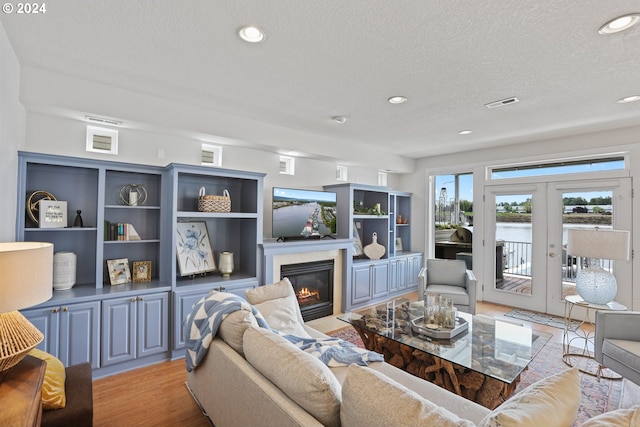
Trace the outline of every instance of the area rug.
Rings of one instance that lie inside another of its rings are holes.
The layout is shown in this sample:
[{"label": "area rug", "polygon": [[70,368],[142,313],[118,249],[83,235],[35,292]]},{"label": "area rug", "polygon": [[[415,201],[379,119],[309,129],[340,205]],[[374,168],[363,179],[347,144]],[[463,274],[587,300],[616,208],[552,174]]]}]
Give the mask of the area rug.
[{"label": "area rug", "polygon": [[[539,324],[554,327],[560,329],[565,329],[565,319],[561,317],[526,310],[520,309],[514,309],[504,314],[504,316]],[[579,322],[572,320],[568,330],[573,331],[577,330],[580,324]]]},{"label": "area rug", "polygon": [[[621,403],[623,385],[623,381],[602,379],[598,381],[596,377],[580,373],[582,394],[580,407],[573,426],[579,426],[588,419],[605,412],[619,408]],[[550,342],[545,345],[535,357],[521,376],[520,382],[516,389],[515,394],[537,381],[566,369],[567,365],[562,360],[562,344]],[[328,334],[364,348],[364,345],[358,333],[350,326]],[[638,388],[631,384],[629,392],[625,386],[625,393],[632,393],[636,392]]]}]

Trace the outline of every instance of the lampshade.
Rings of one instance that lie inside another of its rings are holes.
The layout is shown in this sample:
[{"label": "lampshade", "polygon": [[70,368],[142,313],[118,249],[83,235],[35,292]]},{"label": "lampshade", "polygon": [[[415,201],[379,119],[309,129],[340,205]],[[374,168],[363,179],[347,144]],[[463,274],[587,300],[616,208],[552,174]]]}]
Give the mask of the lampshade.
[{"label": "lampshade", "polygon": [[587,266],[580,269],[576,277],[576,289],[578,293],[586,302],[594,304],[606,304],[614,299],[617,293],[617,281],[612,273],[601,268],[599,259],[620,260],[628,260],[630,240],[628,231],[606,230],[596,229],[569,229],[567,251],[569,255],[589,258]]},{"label": "lampshade", "polygon": [[52,243],[28,242],[0,242],[0,372],[8,369],[16,364],[33,348],[44,339],[43,334],[17,311],[43,302],[51,298],[52,294],[53,270],[53,247]]},{"label": "lampshade", "polygon": [[569,229],[567,237],[567,253],[571,255],[591,258],[615,260],[628,260],[630,246],[629,231],[613,230],[604,230],[597,228],[593,229]]}]

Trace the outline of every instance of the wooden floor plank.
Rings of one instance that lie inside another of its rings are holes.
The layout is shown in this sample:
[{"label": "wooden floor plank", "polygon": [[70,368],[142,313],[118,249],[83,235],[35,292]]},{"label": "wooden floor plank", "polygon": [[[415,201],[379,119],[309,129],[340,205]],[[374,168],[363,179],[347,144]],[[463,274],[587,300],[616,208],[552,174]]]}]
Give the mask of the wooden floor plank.
[{"label": "wooden floor plank", "polygon": [[186,378],[185,359],[164,362],[151,366],[96,380],[93,384],[94,402],[94,427],[126,426],[131,427],[156,426],[174,426],[207,427],[211,425],[193,399],[185,384]]}]

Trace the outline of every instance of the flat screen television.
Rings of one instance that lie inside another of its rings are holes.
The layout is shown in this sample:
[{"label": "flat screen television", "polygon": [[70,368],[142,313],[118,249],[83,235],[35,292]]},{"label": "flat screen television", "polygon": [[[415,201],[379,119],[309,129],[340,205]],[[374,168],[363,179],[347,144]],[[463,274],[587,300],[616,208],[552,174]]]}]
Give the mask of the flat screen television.
[{"label": "flat screen television", "polygon": [[272,201],[272,237],[282,240],[293,239],[319,238],[330,237],[336,234],[336,193],[331,192],[308,190],[274,187]]}]

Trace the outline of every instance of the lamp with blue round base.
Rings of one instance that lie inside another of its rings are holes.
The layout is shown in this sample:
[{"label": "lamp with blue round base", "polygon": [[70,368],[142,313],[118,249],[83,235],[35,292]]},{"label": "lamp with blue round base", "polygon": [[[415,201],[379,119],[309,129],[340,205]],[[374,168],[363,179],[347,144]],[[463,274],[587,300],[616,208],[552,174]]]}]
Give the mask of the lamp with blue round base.
[{"label": "lamp with blue round base", "polygon": [[603,230],[597,227],[593,229],[568,229],[568,235],[567,254],[586,258],[586,265],[578,271],[576,278],[576,289],[581,298],[588,303],[603,305],[615,299],[617,292],[617,282],[614,275],[609,271],[602,268],[600,259],[619,260],[628,260],[629,252],[629,231]]}]

